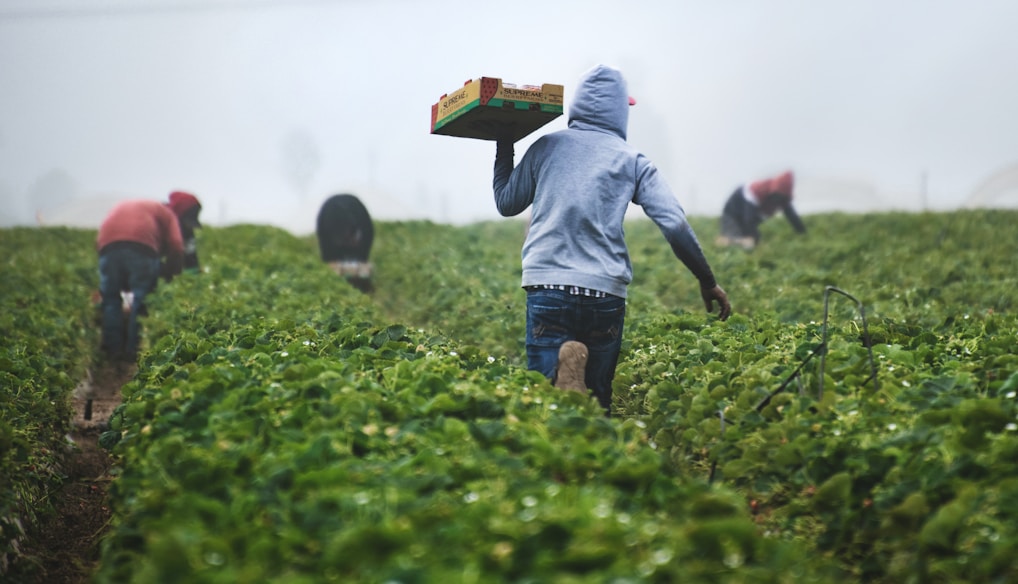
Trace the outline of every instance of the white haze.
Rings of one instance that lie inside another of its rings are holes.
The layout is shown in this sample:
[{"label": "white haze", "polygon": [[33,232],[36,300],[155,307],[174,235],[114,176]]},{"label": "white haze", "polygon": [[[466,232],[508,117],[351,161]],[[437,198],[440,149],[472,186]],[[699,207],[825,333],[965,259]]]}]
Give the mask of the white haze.
[{"label": "white haze", "polygon": [[[797,205],[801,211],[958,208],[967,204],[986,181],[997,174],[996,202],[1014,200],[1018,177],[1001,182],[1001,173],[1018,165],[1018,34],[1018,3],[1011,0],[869,0],[842,2],[819,0],[691,0],[458,2],[279,0],[0,0],[0,225],[46,223],[96,225],[114,200],[130,197],[164,199],[172,189],[190,190],[202,199],[206,224],[269,223],[308,233],[323,198],[343,191],[359,195],[375,217],[460,223],[497,218],[490,192],[493,143],[429,134],[430,106],[468,79],[490,75],[517,84],[561,83],[568,103],[577,77],[597,62],[621,67],[639,104],[631,110],[629,140],[659,165],[689,215],[718,215],[725,199],[738,184],[790,168],[798,173]],[[565,127],[564,116],[517,145],[518,157],[538,134]]]}]

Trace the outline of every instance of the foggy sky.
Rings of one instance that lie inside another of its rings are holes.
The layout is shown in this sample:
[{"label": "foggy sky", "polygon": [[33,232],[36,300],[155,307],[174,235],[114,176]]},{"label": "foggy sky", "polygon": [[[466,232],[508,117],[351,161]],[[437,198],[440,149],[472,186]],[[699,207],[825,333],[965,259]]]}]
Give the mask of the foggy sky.
[{"label": "foggy sky", "polygon": [[[319,204],[331,193],[358,193],[374,216],[384,219],[421,218],[459,223],[498,217],[490,194],[494,143],[429,134],[430,105],[471,78],[491,76],[519,84],[561,83],[569,102],[577,79],[595,63],[621,67],[639,104],[631,110],[629,140],[657,164],[689,214],[718,215],[727,195],[740,183],[791,168],[798,176],[797,206],[804,210],[959,207],[989,176],[1018,162],[1017,2],[1010,0],[870,0],[847,2],[795,0],[484,2],[437,3],[406,0],[149,0],[145,3],[104,0],[0,0],[0,224],[34,222],[37,209],[54,218],[69,199],[164,198],[173,189],[189,190],[203,200],[205,223],[258,222],[309,231]],[[516,145],[518,158],[539,134],[565,127],[565,115]]]}]

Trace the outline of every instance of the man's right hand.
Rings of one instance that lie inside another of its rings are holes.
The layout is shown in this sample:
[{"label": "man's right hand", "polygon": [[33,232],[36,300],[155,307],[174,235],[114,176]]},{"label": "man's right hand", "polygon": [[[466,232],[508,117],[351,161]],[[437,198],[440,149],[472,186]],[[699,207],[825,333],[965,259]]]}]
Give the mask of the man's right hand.
[{"label": "man's right hand", "polygon": [[713,312],[713,303],[717,302],[719,309],[719,319],[723,321],[727,319],[731,313],[731,306],[726,293],[718,284],[710,288],[701,287],[700,292],[708,313]]}]

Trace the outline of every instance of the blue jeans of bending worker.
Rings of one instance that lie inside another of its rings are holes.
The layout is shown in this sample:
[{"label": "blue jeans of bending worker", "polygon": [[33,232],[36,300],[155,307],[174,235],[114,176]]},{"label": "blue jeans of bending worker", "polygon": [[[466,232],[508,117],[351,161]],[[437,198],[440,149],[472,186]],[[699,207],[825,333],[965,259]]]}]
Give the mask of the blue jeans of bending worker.
[{"label": "blue jeans of bending worker", "polygon": [[[133,246],[123,246],[115,243],[108,246],[99,254],[100,291],[102,300],[102,349],[113,358],[134,359],[137,355],[140,338],[139,314],[144,308],[146,296],[155,288],[160,271],[160,259]],[[122,291],[133,292],[133,299],[125,333]]]},{"label": "blue jeans of bending worker", "polygon": [[606,412],[610,414],[612,393],[612,385],[621,346],[625,313],[625,298],[609,295],[599,298],[552,289],[532,289],[527,291],[526,345],[528,369],[539,371],[553,381],[557,369],[559,348],[567,341],[572,340],[584,343],[589,351],[585,372],[586,384]]}]

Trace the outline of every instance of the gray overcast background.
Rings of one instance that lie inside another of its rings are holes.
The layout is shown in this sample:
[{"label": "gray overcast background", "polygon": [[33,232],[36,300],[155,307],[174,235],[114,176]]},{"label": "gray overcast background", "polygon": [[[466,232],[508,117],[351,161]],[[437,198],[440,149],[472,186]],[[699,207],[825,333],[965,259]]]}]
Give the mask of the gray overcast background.
[{"label": "gray overcast background", "polygon": [[[801,211],[959,208],[981,198],[1009,206],[1018,189],[1018,4],[1013,0],[737,0],[434,2],[403,0],[0,0],[0,224],[97,224],[115,199],[131,197],[162,199],[174,188],[192,191],[203,201],[206,224],[269,223],[310,233],[319,204],[331,193],[355,192],[379,220],[421,218],[454,223],[497,218],[490,192],[493,143],[429,134],[430,106],[468,79],[491,75],[516,84],[561,83],[568,103],[579,75],[598,62],[621,67],[639,104],[631,110],[629,141],[656,162],[690,215],[718,215],[727,195],[740,183],[791,168],[798,174],[797,205]],[[564,115],[517,145],[518,158],[538,134],[565,127]]]}]

